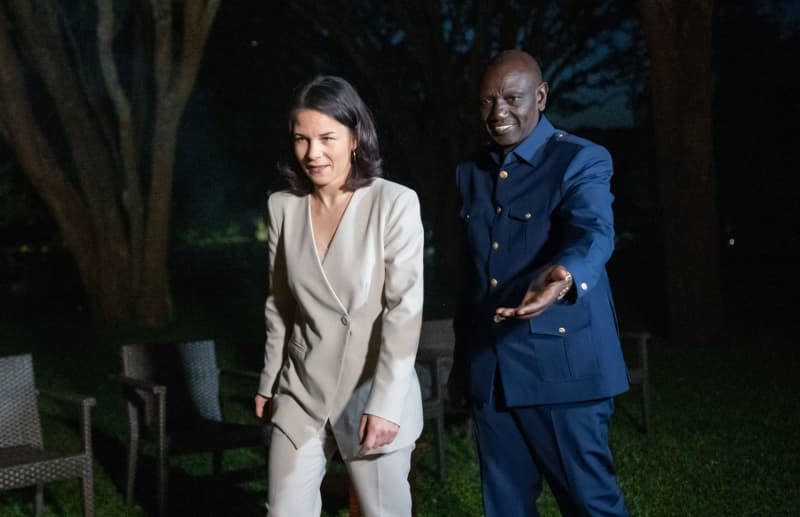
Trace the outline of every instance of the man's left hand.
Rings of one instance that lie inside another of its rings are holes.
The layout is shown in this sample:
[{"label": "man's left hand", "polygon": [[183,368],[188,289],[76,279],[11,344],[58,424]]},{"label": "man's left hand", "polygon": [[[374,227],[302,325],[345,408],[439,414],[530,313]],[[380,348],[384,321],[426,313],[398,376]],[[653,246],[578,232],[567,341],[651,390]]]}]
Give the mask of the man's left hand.
[{"label": "man's left hand", "polygon": [[392,442],[398,433],[400,425],[375,415],[369,414],[363,414],[361,418],[359,433],[361,448],[359,452],[359,456],[363,456],[367,454],[372,450]]},{"label": "man's left hand", "polygon": [[539,315],[551,305],[565,296],[569,291],[573,284],[572,276],[567,269],[560,265],[553,265],[544,270],[536,280],[529,287],[520,305],[514,308],[500,307],[496,309],[495,321],[499,322],[509,318],[529,319]]}]

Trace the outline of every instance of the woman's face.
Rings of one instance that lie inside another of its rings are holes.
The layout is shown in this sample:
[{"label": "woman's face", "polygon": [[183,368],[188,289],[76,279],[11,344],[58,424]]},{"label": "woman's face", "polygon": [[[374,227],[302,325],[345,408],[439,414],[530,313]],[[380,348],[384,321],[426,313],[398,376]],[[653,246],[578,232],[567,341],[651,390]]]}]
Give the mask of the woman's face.
[{"label": "woman's face", "polygon": [[312,181],[316,189],[327,187],[338,189],[344,184],[350,172],[352,153],[356,146],[356,141],[350,129],[333,118],[318,111],[307,109],[296,112],[294,123],[294,149],[297,160],[305,173]]}]

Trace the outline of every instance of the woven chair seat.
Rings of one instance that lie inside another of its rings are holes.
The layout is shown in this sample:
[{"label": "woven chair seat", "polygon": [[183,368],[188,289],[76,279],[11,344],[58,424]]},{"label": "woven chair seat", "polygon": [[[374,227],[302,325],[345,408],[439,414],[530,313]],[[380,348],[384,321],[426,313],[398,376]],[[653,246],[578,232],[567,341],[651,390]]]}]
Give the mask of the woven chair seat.
[{"label": "woven chair seat", "polygon": [[[93,398],[68,393],[37,390],[34,380],[32,358],[30,354],[0,357],[0,448],[0,490],[20,488],[30,486],[36,486],[35,515],[41,515],[44,503],[43,484],[51,481],[80,477],[83,497],[83,513],[85,517],[94,516],[91,428],[91,408],[96,404]],[[81,453],[63,453],[45,450],[43,445],[41,423],[38,406],[39,396],[78,406],[83,448]]]},{"label": "woven chair seat", "polygon": [[10,489],[30,486],[38,483],[83,476],[87,464],[85,455],[65,455],[50,452],[29,446],[0,447],[0,489]]},{"label": "woven chair seat", "polygon": [[[155,444],[157,488],[156,514],[166,515],[169,457],[186,454],[212,453],[214,476],[222,473],[222,451],[247,447],[261,448],[267,454],[269,426],[264,422],[255,421],[251,424],[227,422],[223,419],[220,397],[220,371],[217,366],[214,340],[172,343],[127,344],[120,347],[123,373],[115,378],[121,383],[128,411],[128,455],[126,499],[129,503],[133,500],[139,452],[140,437]],[[254,387],[259,376],[256,372],[224,372],[245,377]]]}]

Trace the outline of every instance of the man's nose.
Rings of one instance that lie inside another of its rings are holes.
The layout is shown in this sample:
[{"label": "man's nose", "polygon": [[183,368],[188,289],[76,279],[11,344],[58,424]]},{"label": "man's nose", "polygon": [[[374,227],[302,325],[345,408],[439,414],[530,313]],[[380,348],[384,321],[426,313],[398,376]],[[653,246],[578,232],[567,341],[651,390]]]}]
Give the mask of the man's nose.
[{"label": "man's nose", "polygon": [[498,99],[493,103],[492,108],[490,114],[493,119],[502,119],[507,115],[508,111],[508,105],[503,99]]}]

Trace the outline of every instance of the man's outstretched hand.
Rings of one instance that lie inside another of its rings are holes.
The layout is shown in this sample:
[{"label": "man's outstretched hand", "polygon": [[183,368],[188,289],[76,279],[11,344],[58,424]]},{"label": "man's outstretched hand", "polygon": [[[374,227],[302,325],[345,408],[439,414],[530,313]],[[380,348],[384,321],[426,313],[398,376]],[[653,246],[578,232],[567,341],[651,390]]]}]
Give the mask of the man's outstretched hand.
[{"label": "man's outstretched hand", "polygon": [[529,287],[519,306],[513,308],[497,307],[494,318],[497,323],[509,318],[529,319],[539,315],[551,305],[565,296],[572,287],[573,283],[572,277],[568,270],[560,265],[553,265],[544,270],[540,275]]}]

